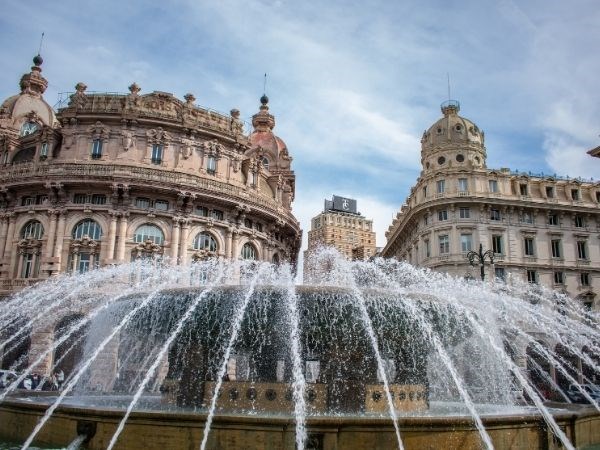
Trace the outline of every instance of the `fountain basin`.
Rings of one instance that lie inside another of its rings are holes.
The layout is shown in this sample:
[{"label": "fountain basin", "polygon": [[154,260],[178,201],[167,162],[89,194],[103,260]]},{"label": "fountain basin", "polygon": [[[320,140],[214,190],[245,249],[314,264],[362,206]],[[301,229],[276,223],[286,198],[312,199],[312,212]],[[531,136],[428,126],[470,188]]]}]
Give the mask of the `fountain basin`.
[{"label": "fountain basin", "polygon": [[[184,412],[138,411],[132,413],[115,449],[138,450],[199,448],[206,414]],[[291,450],[295,448],[295,423],[293,418],[285,415],[234,415],[220,413],[214,420],[208,442],[208,449],[249,450]],[[388,417],[325,416],[307,418],[309,437],[307,449],[333,450],[350,449],[394,449],[397,445],[394,429]],[[418,417],[403,417],[399,419],[405,450],[439,449],[452,450],[475,450],[481,448],[480,436],[469,416],[422,416]],[[91,450],[106,448],[123,414],[122,409],[61,405],[35,439],[36,445],[57,447],[67,445],[76,437],[78,424],[92,421],[95,425],[95,434],[86,447]],[[485,415],[481,418],[497,450],[551,450],[560,448],[540,416],[533,413],[500,415]],[[25,398],[12,398],[0,405],[0,438],[10,441],[23,442],[48,407],[43,398],[29,397]],[[591,408],[571,406],[570,410],[555,410],[553,414],[558,424],[577,448],[581,449],[600,443],[600,413]]]}]

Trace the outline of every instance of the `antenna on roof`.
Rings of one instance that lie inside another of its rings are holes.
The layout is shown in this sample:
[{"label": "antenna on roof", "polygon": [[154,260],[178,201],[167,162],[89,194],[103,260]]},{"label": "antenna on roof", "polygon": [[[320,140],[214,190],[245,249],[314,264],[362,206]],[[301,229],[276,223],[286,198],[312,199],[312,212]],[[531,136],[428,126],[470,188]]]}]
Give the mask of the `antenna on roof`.
[{"label": "antenna on roof", "polygon": [[448,97],[449,102],[451,99],[451,90],[450,79],[449,72],[447,72],[447,81]]},{"label": "antenna on roof", "polygon": [[43,41],[44,35],[46,33],[42,32],[41,36],[40,43],[38,51],[38,55],[42,54],[41,53]]},{"label": "antenna on roof", "polygon": [[266,91],[267,77],[267,73],[265,73],[264,76],[263,90],[263,94],[266,95]]}]

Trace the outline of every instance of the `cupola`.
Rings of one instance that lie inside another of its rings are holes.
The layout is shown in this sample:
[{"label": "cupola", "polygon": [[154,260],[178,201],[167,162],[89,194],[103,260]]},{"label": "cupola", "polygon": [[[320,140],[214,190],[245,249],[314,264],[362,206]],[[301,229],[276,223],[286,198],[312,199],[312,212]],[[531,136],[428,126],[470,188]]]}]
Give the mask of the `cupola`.
[{"label": "cupola", "polygon": [[475,123],[459,115],[460,109],[460,103],[455,100],[447,100],[440,106],[443,116],[424,132],[421,141],[422,146],[421,155],[421,160],[424,171],[437,170],[452,167],[461,167],[470,168],[485,167],[486,155],[484,144],[484,134]]}]

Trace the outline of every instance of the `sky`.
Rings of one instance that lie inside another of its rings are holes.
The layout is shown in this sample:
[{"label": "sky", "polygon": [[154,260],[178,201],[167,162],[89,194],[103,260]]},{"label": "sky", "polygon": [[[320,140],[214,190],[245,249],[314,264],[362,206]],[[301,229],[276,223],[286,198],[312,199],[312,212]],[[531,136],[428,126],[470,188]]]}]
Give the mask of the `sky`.
[{"label": "sky", "polygon": [[134,80],[142,87],[142,94],[156,90],[170,92],[179,98],[191,91],[199,104],[225,113],[236,107],[248,123],[258,108],[266,72],[270,111],[277,118],[274,132],[286,142],[297,178],[294,211],[304,230],[304,249],[311,218],[321,212],[324,199],[336,194],[357,199],[359,212],[373,220],[379,247],[385,244],[384,234],[420,174],[420,137],[441,115],[439,105],[448,98],[448,76],[452,98],[461,101],[461,114],[485,131],[489,167],[600,179],[600,161],[585,153],[600,144],[600,104],[598,44],[600,40],[600,9],[597,0],[366,1],[231,0],[145,1],[42,1],[2,0],[0,20],[0,100],[18,92],[19,77],[30,69],[32,57],[37,54],[41,32],[46,33],[42,50],[44,75],[50,82],[44,98],[54,105],[62,92],[71,92],[78,81],[86,83],[89,91],[125,92]]}]

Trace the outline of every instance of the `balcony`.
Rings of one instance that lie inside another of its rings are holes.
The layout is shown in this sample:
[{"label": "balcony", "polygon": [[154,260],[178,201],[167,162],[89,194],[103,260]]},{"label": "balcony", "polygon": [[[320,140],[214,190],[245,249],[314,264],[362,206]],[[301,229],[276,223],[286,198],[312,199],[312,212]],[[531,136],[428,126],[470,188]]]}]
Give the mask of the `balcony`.
[{"label": "balcony", "polygon": [[292,215],[273,199],[260,195],[255,191],[250,192],[242,187],[214,179],[188,173],[149,167],[132,166],[126,165],[85,163],[81,164],[71,163],[56,163],[39,166],[29,163],[3,168],[0,178],[1,184],[20,183],[27,181],[37,181],[42,183],[48,181],[68,181],[69,178],[77,180],[119,182],[133,183],[138,180],[148,185],[161,186],[175,185],[184,186],[189,189],[203,191],[221,198],[231,197],[233,201],[241,201],[259,208],[268,210],[272,213],[285,216],[290,223],[299,229],[299,224]]}]

